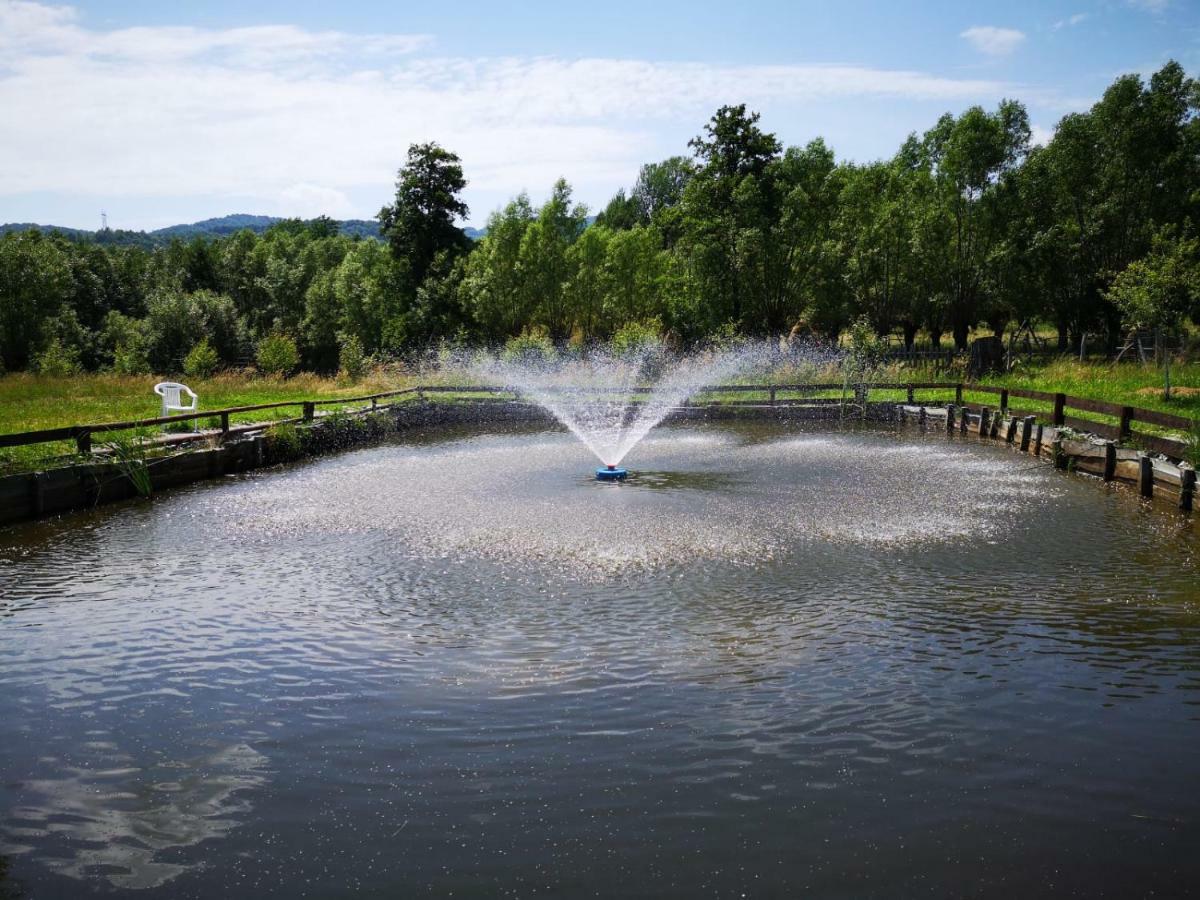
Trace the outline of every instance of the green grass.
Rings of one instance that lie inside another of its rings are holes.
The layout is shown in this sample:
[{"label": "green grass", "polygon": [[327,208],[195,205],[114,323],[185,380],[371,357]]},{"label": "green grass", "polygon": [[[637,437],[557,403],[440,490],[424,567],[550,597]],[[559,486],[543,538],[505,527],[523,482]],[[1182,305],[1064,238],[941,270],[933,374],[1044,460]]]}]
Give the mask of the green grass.
[{"label": "green grass", "polygon": [[[162,378],[151,376],[84,375],[66,378],[13,374],[0,377],[0,434],[84,424],[93,424],[156,417],[160,402],[151,387]],[[1083,363],[1066,359],[984,380],[985,384],[1066,394],[1171,413],[1200,420],[1200,363],[1173,366],[1172,381],[1178,391],[1169,403],[1162,398],[1162,370],[1136,363]],[[346,398],[414,386],[416,377],[402,372],[378,370],[354,385],[305,373],[283,381],[230,372],[191,385],[200,397],[201,410],[276,402]],[[0,473],[27,470],[71,459],[76,451],[73,442],[56,442],[17,448],[0,449]],[[842,377],[836,366],[800,365],[768,376],[752,375],[736,380],[743,383],[841,383]],[[893,364],[877,374],[875,381],[887,382],[959,381],[959,374]],[[234,415],[233,423],[263,422],[299,416],[299,406]],[[424,382],[463,386],[474,378],[461,372],[448,371],[439,377],[423,378]],[[765,395],[721,392],[698,396],[696,401],[765,399]],[[953,401],[954,391],[923,390],[916,397],[929,403]],[[904,401],[904,389],[873,389],[872,401]],[[963,399],[971,405],[996,405],[996,395],[968,392]],[[1013,407],[1047,415],[1049,404],[1013,399]],[[1108,417],[1080,412],[1079,417],[1108,422]],[[843,392],[839,388],[818,395],[836,399]],[[1137,425],[1138,430],[1161,434],[1161,430]],[[793,394],[780,392],[779,399],[795,399]],[[455,396],[441,393],[437,399],[452,400]]]},{"label": "green grass", "polygon": [[[84,375],[69,377],[50,377],[21,373],[0,377],[0,434],[47,429],[82,424],[96,424],[157,417],[160,413],[160,400],[153,392],[154,383],[168,379],[152,376]],[[286,380],[254,377],[241,374],[222,374],[200,382],[188,382],[198,395],[201,411],[284,401],[320,400],[359,396],[409,387],[413,379],[403,375],[377,372],[354,385],[305,373]],[[66,441],[0,449],[0,473],[28,470],[73,459],[76,449],[73,442]],[[262,422],[300,416],[300,406],[231,415],[231,423]],[[111,436],[96,435],[97,445]],[[200,428],[209,424],[201,418]],[[337,406],[321,406],[324,411]]]}]

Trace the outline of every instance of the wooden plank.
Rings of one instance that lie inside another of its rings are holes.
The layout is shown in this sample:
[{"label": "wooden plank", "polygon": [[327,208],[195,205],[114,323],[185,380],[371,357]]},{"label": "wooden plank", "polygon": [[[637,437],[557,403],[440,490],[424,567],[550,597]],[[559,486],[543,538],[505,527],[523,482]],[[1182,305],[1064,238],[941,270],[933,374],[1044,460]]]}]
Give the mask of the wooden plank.
[{"label": "wooden plank", "polygon": [[1010,397],[1014,397],[1041,401],[1053,404],[1055,397],[1054,393],[1024,389],[1010,388],[1008,392]]},{"label": "wooden plank", "polygon": [[1070,408],[1109,415],[1120,418],[1123,410],[1121,405],[1079,397],[1065,396],[1065,405]]},{"label": "wooden plank", "polygon": [[1152,498],[1154,489],[1153,468],[1152,458],[1144,453],[1139,456],[1139,474],[1138,483],[1140,496],[1144,498]]},{"label": "wooden plank", "polygon": [[61,440],[74,440],[76,436],[76,426],[35,431],[4,434],[0,434],[0,447],[10,447]]},{"label": "wooden plank", "polygon": [[1190,429],[1192,424],[1190,420],[1181,416],[1133,407],[1133,419],[1139,422],[1170,428],[1178,428],[1186,431]]},{"label": "wooden plank", "polygon": [[972,392],[980,393],[1001,394],[1003,390],[1002,388],[973,383],[969,383],[963,386],[965,390]]}]

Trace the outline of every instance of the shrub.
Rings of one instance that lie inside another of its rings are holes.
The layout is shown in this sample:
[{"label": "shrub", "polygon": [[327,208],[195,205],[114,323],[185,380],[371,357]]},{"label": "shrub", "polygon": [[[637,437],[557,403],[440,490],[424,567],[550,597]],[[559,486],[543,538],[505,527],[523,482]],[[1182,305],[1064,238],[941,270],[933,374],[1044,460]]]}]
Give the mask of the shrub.
[{"label": "shrub", "polygon": [[220,360],[216,350],[206,337],[192,347],[186,357],[183,364],[184,373],[188,378],[206,379],[212,376],[220,366]]},{"label": "shrub", "polygon": [[555,347],[544,330],[527,328],[518,336],[509,339],[506,343],[501,357],[506,361],[527,362],[538,362],[552,360],[556,355]]},{"label": "shrub", "polygon": [[207,338],[222,363],[235,362],[248,345],[245,324],[238,316],[233,302],[229,297],[204,290],[191,293],[174,290],[161,290],[149,297],[146,321],[147,355],[154,370],[160,372],[177,372],[187,352],[199,338]]},{"label": "shrub", "polygon": [[367,371],[368,361],[361,342],[357,336],[344,334],[339,342],[339,371],[345,377],[355,382],[363,378]]},{"label": "shrub", "polygon": [[114,373],[124,375],[142,375],[151,373],[151,367],[145,351],[142,347],[118,345],[113,352],[113,360],[112,369]]},{"label": "shrub", "polygon": [[629,322],[621,326],[614,334],[611,341],[611,350],[614,355],[621,356],[655,350],[661,348],[662,344],[661,334],[662,328],[661,320],[655,318],[642,322]]},{"label": "shrub", "polygon": [[284,462],[296,459],[302,455],[304,450],[301,435],[295,424],[288,422],[280,422],[269,427],[265,434],[269,456],[271,462]]},{"label": "shrub", "polygon": [[266,374],[285,377],[291,374],[299,366],[300,358],[295,341],[287,335],[274,333],[264,338],[259,342],[256,355],[256,360],[259,370]]},{"label": "shrub", "polygon": [[97,341],[100,358],[109,360],[113,371],[118,374],[133,375],[147,374],[152,370],[148,354],[148,331],[145,321],[133,318],[116,311],[110,311],[105,317]]},{"label": "shrub", "polygon": [[57,337],[35,358],[35,369],[39,374],[51,376],[68,376],[78,374],[82,369],[79,352],[77,348],[65,345]]}]

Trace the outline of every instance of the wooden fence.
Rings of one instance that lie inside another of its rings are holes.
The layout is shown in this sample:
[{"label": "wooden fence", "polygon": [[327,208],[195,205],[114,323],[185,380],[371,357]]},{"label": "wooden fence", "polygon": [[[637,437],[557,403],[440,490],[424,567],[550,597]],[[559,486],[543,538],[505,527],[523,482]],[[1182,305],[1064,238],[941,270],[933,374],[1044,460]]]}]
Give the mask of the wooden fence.
[{"label": "wooden fence", "polygon": [[[853,392],[856,402],[865,403],[871,390],[904,391],[907,403],[915,402],[917,392],[954,392],[954,403],[961,408],[965,391],[998,396],[998,409],[1008,415],[1034,414],[1009,408],[1012,399],[1029,399],[1051,406],[1051,425],[1092,432],[1119,441],[1135,441],[1152,450],[1177,459],[1183,457],[1186,442],[1138,431],[1133,428],[1136,422],[1186,433],[1195,426],[1187,417],[1062,394],[959,382],[868,383],[848,386],[838,382],[819,383],[710,385],[698,390],[696,394],[760,394],[769,405],[804,403],[841,402],[839,398],[815,398],[813,394]],[[91,454],[93,435],[211,418],[220,420],[218,439],[263,428],[262,423],[231,427],[231,415],[299,406],[302,415],[281,422],[312,422],[318,406],[369,402],[376,409],[380,400],[408,397],[422,398],[428,394],[518,394],[513,388],[488,385],[422,385],[357,397],[283,401],[120,422],[75,425],[46,430],[0,434],[0,449],[73,439],[81,456]],[[602,388],[555,388],[557,392],[604,394],[616,393]],[[1091,412],[1110,417],[1116,422],[1096,421],[1073,415],[1067,411]],[[731,405],[760,405],[763,399],[721,401]],[[196,440],[193,433],[166,438],[162,443]],[[632,389],[633,394],[649,394],[654,386],[638,386]]]}]

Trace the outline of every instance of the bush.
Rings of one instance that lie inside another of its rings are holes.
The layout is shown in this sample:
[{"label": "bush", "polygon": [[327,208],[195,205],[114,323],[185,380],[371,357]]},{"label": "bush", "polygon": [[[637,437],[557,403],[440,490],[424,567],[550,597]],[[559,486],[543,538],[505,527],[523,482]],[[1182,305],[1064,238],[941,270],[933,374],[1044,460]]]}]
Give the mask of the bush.
[{"label": "bush", "polygon": [[273,425],[268,428],[265,435],[269,459],[273,462],[285,462],[297,459],[304,453],[303,441],[299,431],[294,423],[281,422]]},{"label": "bush", "polygon": [[187,377],[197,379],[206,379],[214,375],[220,364],[220,360],[216,350],[211,345],[207,337],[196,344],[187,355],[183,364],[184,373]]},{"label": "bush", "polygon": [[128,317],[117,311],[110,311],[105,318],[98,339],[100,358],[109,358],[112,370],[117,374],[130,375],[147,374],[152,371],[148,355],[147,327],[144,321]]},{"label": "bush", "polygon": [[548,335],[543,330],[526,328],[519,336],[511,338],[506,342],[502,355],[503,360],[511,362],[541,362],[553,359],[556,355],[556,350]]},{"label": "bush", "polygon": [[297,346],[293,339],[284,334],[274,333],[264,338],[259,342],[256,355],[258,369],[265,374],[287,377],[299,366],[300,358]]},{"label": "bush", "polygon": [[654,318],[644,322],[629,322],[621,326],[612,337],[611,348],[613,354],[619,356],[657,350],[662,346],[662,324],[660,319]]},{"label": "bush", "polygon": [[82,371],[79,352],[77,348],[65,345],[57,337],[35,358],[35,369],[40,374],[50,376],[69,376],[77,374]]},{"label": "bush", "polygon": [[118,345],[114,350],[112,369],[114,373],[124,375],[140,375],[149,374],[152,370],[146,353],[143,347]]},{"label": "bush", "polygon": [[339,371],[344,377],[356,382],[365,376],[368,365],[368,359],[365,353],[361,342],[357,336],[351,335],[347,336],[343,335],[339,343]]},{"label": "bush", "polygon": [[147,357],[156,372],[177,372],[185,356],[199,338],[207,338],[222,363],[234,363],[248,345],[244,323],[238,316],[233,301],[228,297],[208,291],[184,292],[176,290],[160,290],[150,297],[146,319]]}]

